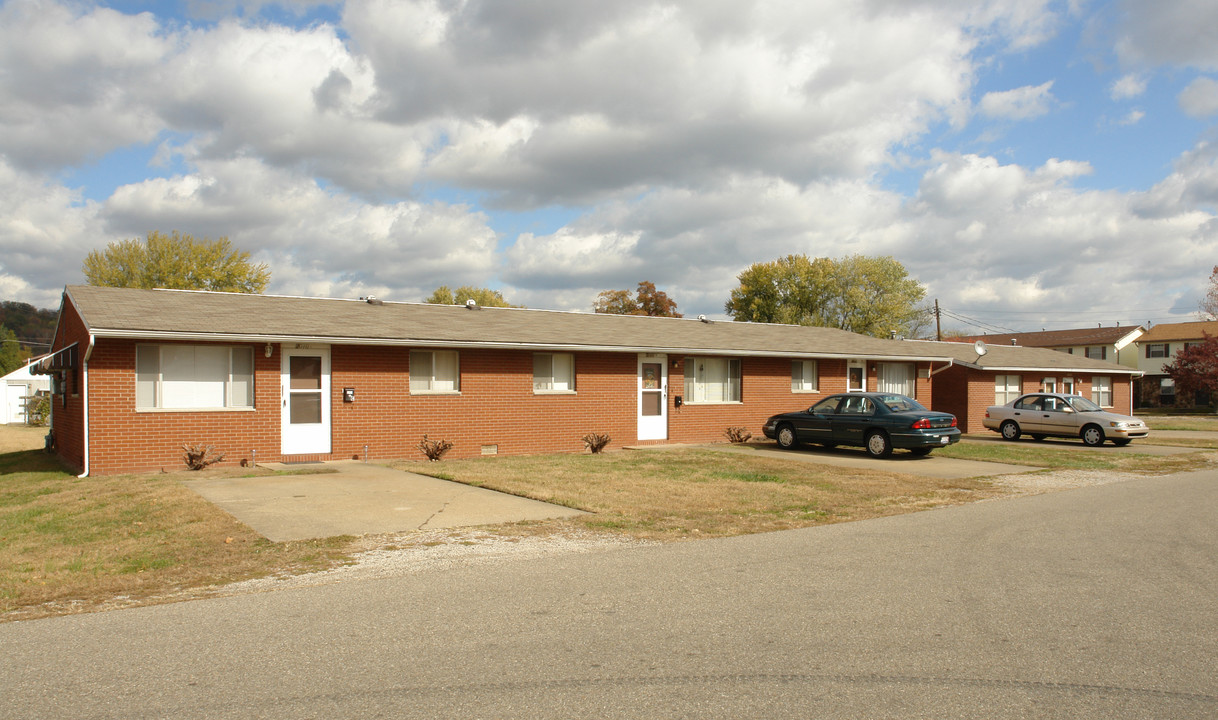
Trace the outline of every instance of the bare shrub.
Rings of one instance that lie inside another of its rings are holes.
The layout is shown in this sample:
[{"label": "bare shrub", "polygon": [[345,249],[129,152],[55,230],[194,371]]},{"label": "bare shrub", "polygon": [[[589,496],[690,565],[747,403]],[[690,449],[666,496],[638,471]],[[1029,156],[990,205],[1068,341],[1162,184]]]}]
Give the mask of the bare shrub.
[{"label": "bare shrub", "polygon": [[726,429],[724,434],[731,443],[744,443],[751,439],[752,435],[746,428],[739,426],[731,426]]},{"label": "bare shrub", "polygon": [[611,437],[607,434],[590,432],[581,438],[587,448],[594,454],[602,452],[605,447],[611,442]]},{"label": "bare shrub", "polygon": [[222,461],[225,456],[223,452],[217,452],[213,445],[200,446],[196,445],[184,444],[183,447],[184,452],[183,459],[188,469],[192,470],[201,470],[212,464]]},{"label": "bare shrub", "polygon": [[443,455],[454,445],[446,440],[430,440],[427,434],[425,434],[422,441],[416,447],[423,452],[431,462],[436,462],[442,459]]}]

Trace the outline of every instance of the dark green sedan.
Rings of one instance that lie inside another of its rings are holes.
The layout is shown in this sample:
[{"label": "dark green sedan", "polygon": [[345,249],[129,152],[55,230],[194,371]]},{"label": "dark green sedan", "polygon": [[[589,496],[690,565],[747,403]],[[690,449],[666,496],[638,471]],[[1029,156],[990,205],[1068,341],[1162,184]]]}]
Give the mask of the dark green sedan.
[{"label": "dark green sedan", "polygon": [[826,397],[806,410],[770,416],[763,427],[763,434],[785,449],[792,449],[803,443],[814,443],[830,448],[840,445],[864,447],[868,454],[878,458],[889,457],[894,448],[904,448],[916,455],[927,455],[935,448],[958,442],[961,434],[954,414],[930,411],[913,399],[900,394],[876,392],[855,392]]}]

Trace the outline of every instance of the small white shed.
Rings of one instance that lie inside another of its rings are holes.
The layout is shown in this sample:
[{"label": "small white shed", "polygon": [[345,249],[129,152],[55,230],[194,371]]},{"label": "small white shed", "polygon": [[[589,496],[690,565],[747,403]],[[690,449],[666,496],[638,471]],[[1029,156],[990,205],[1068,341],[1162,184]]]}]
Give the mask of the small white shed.
[{"label": "small white shed", "polygon": [[0,424],[24,424],[26,420],[25,408],[27,400],[37,392],[50,390],[50,378],[46,376],[36,376],[31,374],[30,370],[33,362],[0,378],[0,392],[4,393],[0,399],[4,402],[0,408]]}]

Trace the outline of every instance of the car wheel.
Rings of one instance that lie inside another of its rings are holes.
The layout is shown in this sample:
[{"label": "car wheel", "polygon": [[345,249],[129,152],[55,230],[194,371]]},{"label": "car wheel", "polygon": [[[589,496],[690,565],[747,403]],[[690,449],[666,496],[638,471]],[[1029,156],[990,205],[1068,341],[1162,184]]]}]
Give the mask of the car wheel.
[{"label": "car wheel", "polygon": [[919,448],[911,448],[910,451],[911,454],[917,456],[926,456],[930,454],[933,448],[929,447],[921,447]]},{"label": "car wheel", "polygon": [[1042,441],[1046,436],[1042,434],[1033,434],[1029,436],[1035,441]]},{"label": "car wheel", "polygon": [[869,433],[866,438],[866,452],[873,457],[880,458],[885,458],[890,456],[892,452],[892,447],[890,439],[884,432],[876,430]]},{"label": "car wheel", "polygon": [[1021,435],[1021,430],[1016,422],[1009,420],[1002,423],[1000,427],[1000,432],[1003,438],[1010,441],[1014,441],[1019,439]]},{"label": "car wheel", "polygon": [[1112,439],[1113,444],[1119,447],[1123,447],[1129,444],[1132,440],[1125,438],[1127,439]]},{"label": "car wheel", "polygon": [[778,427],[776,434],[776,439],[778,446],[784,449],[792,449],[796,447],[798,443],[795,431],[792,425],[784,423]]},{"label": "car wheel", "polygon": [[1091,424],[1084,427],[1081,432],[1081,437],[1086,446],[1097,447],[1103,444],[1105,438],[1103,430],[1099,426]]}]

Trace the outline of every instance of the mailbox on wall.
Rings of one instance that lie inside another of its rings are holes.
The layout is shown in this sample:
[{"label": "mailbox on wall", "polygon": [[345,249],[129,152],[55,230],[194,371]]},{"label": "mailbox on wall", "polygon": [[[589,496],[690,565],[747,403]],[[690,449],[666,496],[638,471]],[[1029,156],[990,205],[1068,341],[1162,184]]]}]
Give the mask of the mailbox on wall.
[{"label": "mailbox on wall", "polygon": [[345,387],[343,390],[343,403],[354,403],[355,399],[355,388]]}]

